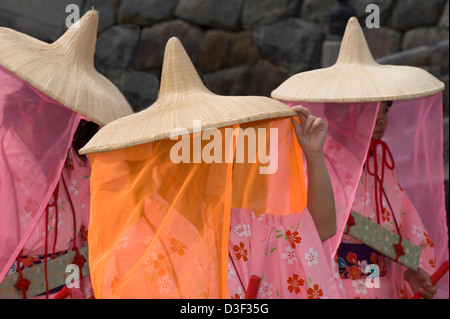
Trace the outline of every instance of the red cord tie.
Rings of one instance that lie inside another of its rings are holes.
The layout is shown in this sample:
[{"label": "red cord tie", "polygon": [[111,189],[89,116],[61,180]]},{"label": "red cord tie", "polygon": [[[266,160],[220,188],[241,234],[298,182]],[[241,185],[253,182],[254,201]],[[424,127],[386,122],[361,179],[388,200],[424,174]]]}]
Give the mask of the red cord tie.
[{"label": "red cord tie", "polygon": [[15,285],[15,286],[20,292],[21,290],[24,296],[24,299],[26,299],[26,293],[28,290],[31,283],[28,279],[22,277],[22,278],[19,279]]},{"label": "red cord tie", "polygon": [[402,245],[402,238],[400,235],[400,239],[398,243],[397,244],[393,244],[394,247],[396,252],[396,256],[395,261],[398,261],[399,257],[405,255],[404,249]]},{"label": "red cord tie", "polygon": [[350,214],[348,219],[347,221],[345,234],[348,235],[350,230],[350,227],[354,226],[356,224],[353,216],[351,215],[353,214]]},{"label": "red cord tie", "polygon": [[[384,180],[384,175],[385,167],[393,171],[395,165],[394,160],[389,148],[385,142],[380,139],[372,139],[369,148],[367,155],[366,162],[367,171],[369,175],[374,176],[375,190],[375,201],[376,207],[377,221],[380,225],[380,211],[382,208],[382,196]],[[379,162],[378,164],[377,150],[377,146],[381,146],[381,168]],[[373,171],[370,165],[369,159],[372,155],[373,161]],[[378,182],[378,172],[380,167],[381,169],[381,176]]]},{"label": "red cord tie", "polygon": [[86,262],[87,261],[85,257],[81,254],[76,254],[78,255],[74,257],[73,264],[77,265],[78,266],[80,270],[84,267],[84,265]]}]

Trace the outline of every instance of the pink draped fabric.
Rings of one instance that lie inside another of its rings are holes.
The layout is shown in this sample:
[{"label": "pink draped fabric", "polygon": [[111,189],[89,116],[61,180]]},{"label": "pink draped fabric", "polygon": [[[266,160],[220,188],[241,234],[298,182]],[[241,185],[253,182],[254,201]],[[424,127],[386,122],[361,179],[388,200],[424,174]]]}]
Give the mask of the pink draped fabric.
[{"label": "pink draped fabric", "polygon": [[[437,268],[445,261],[449,259],[448,244],[448,232],[445,202],[443,155],[443,125],[442,92],[431,96],[415,99],[400,101],[395,101],[389,111],[389,123],[383,139],[389,147],[395,160],[395,172],[399,182],[419,214],[432,240],[435,244],[435,251]],[[449,298],[449,277],[448,272],[438,283],[438,291],[436,298]]]},{"label": "pink draped fabric", "polygon": [[[420,260],[418,266],[431,275],[437,269],[434,250],[434,244],[430,238],[428,232],[414,206],[396,178],[394,171],[384,167],[383,184],[384,194],[378,217],[376,208],[378,200],[375,196],[375,178],[369,173],[374,173],[372,168],[370,172],[365,168],[360,181],[352,209],[375,222],[379,219],[379,224],[395,233],[400,233],[403,237],[421,248]],[[386,272],[386,276],[381,276],[379,287],[368,288],[366,284],[366,278],[363,274],[367,265],[374,261],[368,259],[366,264],[357,254],[352,252],[354,258],[358,260],[358,267],[347,265],[348,272],[344,273],[342,282],[346,291],[346,298],[372,299],[376,298],[385,299],[407,299],[413,296],[409,285],[403,278],[403,274],[408,268],[386,257],[379,272]],[[341,242],[361,244],[360,242],[345,233]],[[379,151],[378,156],[378,163],[382,164],[382,157]],[[372,156],[369,162],[371,167],[374,167]],[[348,259],[348,255],[340,257],[344,260]],[[381,176],[381,167],[377,174]]]},{"label": "pink draped fabric", "polygon": [[324,153],[333,189],[335,200],[337,220],[337,231],[335,236],[323,243],[329,254],[329,258],[333,258],[339,246],[344,228],[346,224],[355,195],[356,190],[369,146],[371,137],[375,124],[376,116],[380,103],[300,103],[284,102],[291,107],[299,104],[310,109],[315,116],[322,117],[328,124],[328,135],[324,147]]},{"label": "pink draped fabric", "polygon": [[36,226],[43,216],[46,207],[60,178],[67,153],[71,144],[73,135],[81,118],[81,116],[66,108],[57,102],[42,94],[4,68],[0,66],[0,208],[0,272],[1,282],[11,266],[35,230]]},{"label": "pink draped fabric", "polygon": [[[427,97],[394,102],[389,112],[389,123],[383,139],[387,144],[392,152],[395,163],[394,170],[399,182],[419,215],[435,246],[436,267],[440,266],[448,258],[448,231],[445,206],[445,200],[443,158],[442,93]],[[367,152],[379,105],[375,103],[285,103],[290,106],[300,104],[310,109],[314,115],[324,117],[329,125],[329,133],[324,149],[330,176],[332,180],[336,204],[338,228],[336,236],[329,240],[331,254],[334,255],[341,240],[344,227],[353,202]],[[438,292],[434,298],[448,298],[448,273],[438,282]]]},{"label": "pink draped fabric", "polygon": [[334,267],[330,267],[330,261],[322,246],[312,218],[306,207],[304,211],[288,215],[263,214],[258,217],[250,210],[239,208],[233,208],[231,212],[231,224],[229,241],[228,276],[228,288],[231,299],[244,299],[251,275],[256,275],[261,278],[258,288],[254,297],[258,299],[338,299],[343,297],[342,292],[338,287],[333,271]]}]

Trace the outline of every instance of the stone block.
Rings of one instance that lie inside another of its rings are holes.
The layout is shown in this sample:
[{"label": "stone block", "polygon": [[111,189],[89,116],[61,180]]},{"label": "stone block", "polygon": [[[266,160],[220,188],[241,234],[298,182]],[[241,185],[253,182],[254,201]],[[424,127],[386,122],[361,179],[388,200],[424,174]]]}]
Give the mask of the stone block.
[{"label": "stone block", "polygon": [[266,26],[257,29],[255,35],[260,52],[262,56],[278,65],[286,67],[291,73],[295,73],[320,67],[321,49],[324,36],[320,27],[316,24],[296,18],[288,18],[279,22]]},{"label": "stone block", "polygon": [[239,26],[241,11],[243,0],[179,0],[174,12],[175,16],[201,26],[227,30],[238,30]]},{"label": "stone block", "polygon": [[420,46],[434,44],[443,40],[449,40],[449,33],[448,29],[446,29],[439,27],[419,27],[406,31],[403,38],[402,43],[402,50],[406,50]]},{"label": "stone block", "polygon": [[379,28],[374,28],[370,29],[366,28],[363,28],[364,34],[369,47],[374,58],[375,59],[392,54],[397,52],[401,50],[402,33],[393,29],[385,27],[381,27]]},{"label": "stone block", "polygon": [[214,71],[218,69],[244,64],[252,64],[259,58],[258,48],[254,40],[251,32],[239,32],[235,33],[219,30],[212,30],[205,33],[199,65],[202,70],[208,72]]},{"label": "stone block", "polygon": [[170,38],[175,36],[180,40],[194,64],[197,64],[200,58],[202,45],[205,32],[200,28],[182,20],[172,20],[156,24],[154,26],[142,29],[141,34],[136,61],[136,69],[141,70],[152,69],[161,67],[163,60],[165,47],[167,42]]},{"label": "stone block", "polygon": [[301,15],[300,17],[304,20],[324,23],[328,23],[330,9],[338,2],[335,0],[324,0],[320,1],[314,0],[304,0],[301,9]]},{"label": "stone block", "polygon": [[98,70],[107,76],[117,68],[124,70],[133,67],[135,59],[139,38],[140,28],[134,25],[115,25],[101,33],[98,38],[97,42],[95,60],[95,64]]},{"label": "stone block", "polygon": [[121,91],[127,99],[132,106],[134,111],[137,112],[142,110],[148,107],[155,102],[158,96],[159,88],[159,80],[155,75],[140,71],[130,71],[123,74],[118,85]]},{"label": "stone block", "polygon": [[173,13],[177,0],[125,0],[127,1],[122,1],[118,9],[118,22],[122,24],[133,24],[141,26],[149,26],[159,22],[167,20],[173,17]]},{"label": "stone block", "polygon": [[207,88],[214,93],[222,95],[232,96],[247,95],[250,79],[251,71],[251,67],[247,65],[240,65],[219,70],[214,72],[202,74],[202,78],[204,83]]},{"label": "stone block", "polygon": [[246,0],[243,5],[241,23],[243,29],[248,30],[264,25],[270,24],[276,22],[282,18],[290,16],[299,17],[301,8],[302,0]]},{"label": "stone block", "polygon": [[445,0],[397,0],[395,2],[395,6],[392,13],[391,27],[400,31],[404,31],[415,28],[420,27],[434,26],[438,24],[442,12],[444,8]]},{"label": "stone block", "polygon": [[247,93],[248,95],[265,96],[270,97],[271,92],[274,90],[288,78],[288,74],[274,65],[274,64],[267,60],[261,59],[251,67],[249,82]]}]

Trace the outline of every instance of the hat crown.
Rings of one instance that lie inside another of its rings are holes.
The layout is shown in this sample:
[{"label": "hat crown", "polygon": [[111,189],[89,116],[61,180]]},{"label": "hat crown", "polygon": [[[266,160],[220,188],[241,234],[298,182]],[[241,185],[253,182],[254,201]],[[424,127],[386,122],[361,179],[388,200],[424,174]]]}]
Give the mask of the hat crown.
[{"label": "hat crown", "polygon": [[204,85],[193,64],[183,46],[178,38],[173,37],[168,40],[165,49],[164,60],[162,70],[159,97],[160,98],[179,96],[179,97],[187,95],[191,93],[207,93],[212,94]]},{"label": "hat crown", "polygon": [[369,48],[363,32],[361,27],[356,17],[351,17],[348,22],[346,28],[341,44],[339,55],[337,60],[336,65],[343,64],[358,64],[375,65],[377,64],[372,55]]},{"label": "hat crown", "polygon": [[67,30],[60,38],[50,45],[63,56],[67,59],[69,57],[76,61],[88,64],[93,66],[96,46],[98,26],[99,19],[98,12],[94,10],[90,10]]}]

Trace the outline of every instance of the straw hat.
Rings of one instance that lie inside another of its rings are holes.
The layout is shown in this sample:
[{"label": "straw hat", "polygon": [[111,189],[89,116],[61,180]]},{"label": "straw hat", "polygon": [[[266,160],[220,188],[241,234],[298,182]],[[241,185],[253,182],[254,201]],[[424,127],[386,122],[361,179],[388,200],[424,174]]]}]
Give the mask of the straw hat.
[{"label": "straw hat", "polygon": [[98,11],[90,10],[85,15],[55,42],[50,44],[43,42],[24,34],[8,28],[0,28],[0,65],[13,73],[18,77],[30,84],[35,88],[73,111],[102,126],[116,119],[133,113],[131,106],[113,83],[97,72],[94,66],[94,57],[96,44],[98,23]]},{"label": "straw hat", "polygon": [[288,79],[272,92],[271,97],[282,101],[307,102],[359,102],[382,101],[408,99],[421,97],[438,93],[444,89],[444,84],[429,73],[420,68],[407,66],[381,65],[374,61],[357,19],[353,17],[348,21],[337,61],[333,66],[326,68],[309,71],[297,74]]},{"label": "straw hat", "polygon": [[181,43],[177,38],[173,37],[167,42],[166,46],[161,78],[161,85],[157,101],[147,109],[108,124],[92,138],[80,152],[82,154],[111,151],[162,139],[170,138],[171,133],[180,128],[184,128],[191,134],[194,130],[193,120],[201,120],[201,130],[215,127],[216,128],[266,119],[297,115],[288,107],[282,103],[267,97],[238,96],[228,97],[217,95],[209,91],[204,85]]}]

